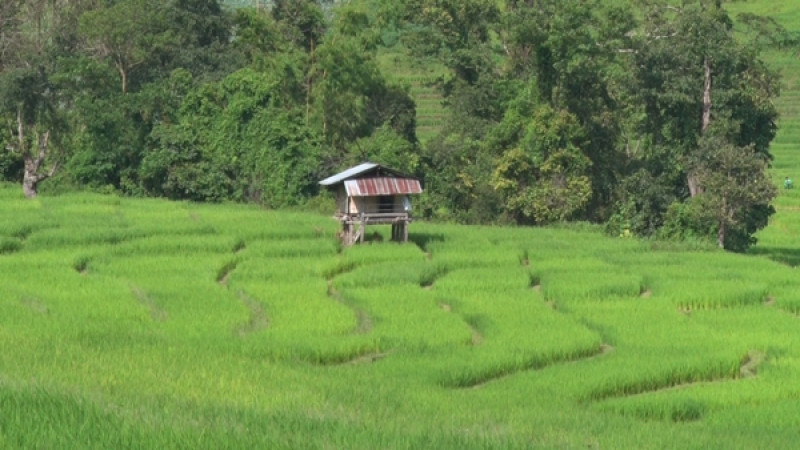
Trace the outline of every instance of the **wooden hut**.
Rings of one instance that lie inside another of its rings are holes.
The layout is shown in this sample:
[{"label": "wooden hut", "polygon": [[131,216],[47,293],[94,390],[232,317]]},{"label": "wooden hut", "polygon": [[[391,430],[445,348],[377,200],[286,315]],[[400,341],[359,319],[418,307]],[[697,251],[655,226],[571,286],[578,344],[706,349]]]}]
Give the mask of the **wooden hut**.
[{"label": "wooden hut", "polygon": [[348,245],[364,240],[366,226],[373,224],[392,224],[392,240],[407,242],[408,238],[408,224],[412,221],[410,195],[422,193],[421,181],[416,178],[375,163],[366,162],[327,178],[318,183],[334,192],[337,205],[337,211],[335,217],[343,224],[342,240]]}]

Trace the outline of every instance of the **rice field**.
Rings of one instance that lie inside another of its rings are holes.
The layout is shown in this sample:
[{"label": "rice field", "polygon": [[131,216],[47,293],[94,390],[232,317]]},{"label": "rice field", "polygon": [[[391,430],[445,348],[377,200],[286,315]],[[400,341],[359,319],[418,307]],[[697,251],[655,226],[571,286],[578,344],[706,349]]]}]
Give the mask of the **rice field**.
[{"label": "rice field", "polygon": [[552,229],[474,227],[413,223],[408,244],[390,243],[388,225],[366,245],[343,248],[336,241],[337,223],[327,217],[301,212],[278,212],[237,205],[204,205],[87,194],[24,200],[17,186],[0,186],[0,349],[0,448],[528,448],[532,447],[677,448],[793,447],[800,440],[800,282],[793,267],[764,257],[682,249],[660,243],[606,237],[591,227]]},{"label": "rice field", "polygon": [[[413,223],[408,244],[390,243],[388,226],[366,245],[343,248],[336,241],[337,223],[327,217],[296,211],[275,212],[239,205],[204,205],[90,194],[73,194],[25,201],[18,186],[0,184],[0,449],[137,448],[274,448],[278,449],[361,448],[797,448],[800,441],[800,303],[800,193],[783,189],[775,203],[777,212],[748,256],[607,236],[589,226],[548,229],[477,227]],[[784,74],[779,135],[773,147],[773,179],[800,178],[797,57],[775,54],[769,58]],[[437,131],[440,100],[428,85],[435,74],[417,75],[403,72],[421,108],[422,141]],[[770,14],[789,27],[797,22],[797,8],[789,1],[730,3],[728,9]]]}]

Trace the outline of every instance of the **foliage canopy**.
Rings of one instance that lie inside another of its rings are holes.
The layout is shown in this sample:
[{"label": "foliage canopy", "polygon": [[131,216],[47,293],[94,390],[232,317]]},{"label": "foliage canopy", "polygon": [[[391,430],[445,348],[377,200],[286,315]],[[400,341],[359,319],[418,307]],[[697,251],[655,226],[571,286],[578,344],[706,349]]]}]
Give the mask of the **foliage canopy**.
[{"label": "foliage canopy", "polygon": [[[315,180],[370,157],[426,178],[423,215],[472,223],[505,222],[538,224],[576,219],[608,224],[612,233],[658,234],[664,225],[681,227],[692,220],[668,224],[673,212],[705,191],[705,199],[722,189],[714,172],[728,163],[709,159],[735,157],[765,180],[767,165],[752,163],[752,154],[768,163],[778,115],[771,100],[778,95],[777,75],[761,61],[761,51],[795,44],[794,36],[769,19],[749,14],[734,21],[720,1],[688,0],[669,6],[653,0],[607,1],[367,0],[343,2],[312,0],[257,2],[232,8],[215,0],[195,2],[139,0],[59,2],[19,0],[3,4],[0,70],[0,114],[4,123],[0,173],[5,179],[39,179],[54,174],[53,189],[77,188],[109,189],[129,194],[209,201],[233,200],[277,207],[302,203],[317,193]],[[413,68],[442,67],[434,83],[443,119],[432,139],[418,140],[416,85],[387,70],[385,60],[392,59]],[[690,231],[716,240],[721,224],[748,243],[768,215],[773,192],[764,188],[757,199],[739,205],[738,219]],[[719,122],[726,135],[705,136]],[[727,248],[743,250],[746,246],[722,239]]]}]

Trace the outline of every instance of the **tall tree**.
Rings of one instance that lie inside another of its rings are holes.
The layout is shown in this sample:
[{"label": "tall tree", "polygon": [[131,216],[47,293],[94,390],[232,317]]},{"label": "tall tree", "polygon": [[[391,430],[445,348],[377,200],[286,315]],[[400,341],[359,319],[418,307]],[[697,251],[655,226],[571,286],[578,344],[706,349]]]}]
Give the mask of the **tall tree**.
[{"label": "tall tree", "polygon": [[[681,7],[668,7],[658,2],[645,4],[647,14],[642,32],[638,35],[633,67],[636,74],[638,95],[644,103],[646,115],[641,129],[652,138],[652,149],[657,152],[670,151],[685,159],[698,148],[698,141],[710,126],[716,112],[747,124],[732,137],[737,145],[756,144],[756,150],[768,156],[768,144],[775,135],[776,110],[767,101],[777,94],[777,78],[758,58],[758,50],[743,43],[734,36],[732,19],[716,3],[686,0]],[[686,186],[691,196],[697,195],[701,189],[692,171],[686,174]]]},{"label": "tall tree", "polygon": [[[320,146],[312,131],[305,127],[301,106],[283,95],[282,72],[266,73],[247,68],[233,73],[219,82],[209,83],[190,89],[180,107],[176,123],[162,123],[155,127],[151,137],[155,148],[144,156],[140,172],[141,187],[149,194],[204,201],[233,200],[255,202],[274,207],[296,204],[314,188],[319,158],[317,152]],[[173,75],[175,84],[187,86],[187,72],[176,71]]]},{"label": "tall tree", "polygon": [[603,221],[605,207],[610,201],[619,179],[624,146],[621,145],[624,101],[620,94],[619,86],[625,84],[626,50],[630,49],[630,33],[636,24],[631,10],[596,0],[578,0],[566,2],[558,0],[509,0],[498,32],[507,58],[507,69],[510,75],[518,78],[535,80],[540,100],[556,110],[563,110],[576,117],[586,136],[592,137],[584,142],[581,151],[592,160],[588,171],[592,182],[592,198],[584,217]]},{"label": "tall tree", "polygon": [[313,53],[314,49],[319,43],[325,32],[325,19],[320,0],[275,0],[271,12],[272,16],[280,26],[285,39],[303,48],[307,51]]},{"label": "tall tree", "polygon": [[129,91],[131,82],[137,82],[133,78],[137,72],[145,68],[149,58],[159,45],[163,45],[165,26],[163,22],[165,15],[165,10],[163,2],[151,0],[124,0],[108,4],[87,13],[81,17],[80,29],[90,42],[92,53],[102,60],[109,59],[120,75],[120,90],[124,95]]},{"label": "tall tree", "polygon": [[63,129],[65,122],[63,115],[66,104],[56,81],[57,75],[61,69],[61,61],[76,52],[77,38],[74,32],[78,15],[90,2],[63,0],[11,0],[2,6],[0,21],[3,27],[0,37],[0,118],[8,131],[7,149],[23,160],[23,189],[27,198],[37,196],[39,183],[53,175],[56,171],[65,151]]},{"label": "tall tree", "polygon": [[495,148],[501,155],[497,158],[492,180],[494,188],[503,194],[505,211],[518,223],[529,223],[542,224],[572,219],[587,205],[592,193],[589,171],[592,161],[583,153],[587,140],[583,129],[575,116],[564,110],[554,110],[549,104],[538,101],[535,83],[532,83],[521,97],[514,101],[507,111],[504,119],[489,135],[488,146]]},{"label": "tall tree", "polygon": [[[768,144],[775,137],[777,113],[770,100],[777,94],[777,78],[759,58],[759,48],[744,36],[734,36],[733,22],[719,3],[699,0],[686,0],[677,6],[649,1],[643,1],[643,25],[634,38],[632,58],[633,90],[630,95],[644,105],[643,112],[637,119],[643,149],[634,157],[650,172],[652,179],[675,183],[671,187],[677,201],[703,196],[705,180],[713,180],[716,199],[722,197],[721,180],[737,184],[735,177],[714,177],[710,175],[712,168],[730,167],[731,155],[740,149],[739,163],[749,165],[753,178],[763,179],[766,165],[747,160],[753,151],[764,162],[770,160]],[[737,216],[762,216],[766,203],[751,202],[738,205]],[[751,217],[739,222],[763,225],[767,222]],[[732,223],[718,220],[719,232],[726,234],[722,227],[730,228]],[[713,138],[708,135],[717,121],[721,123]],[[644,192],[631,195],[639,199]],[[762,201],[768,202],[768,196],[761,196]],[[646,191],[660,196],[657,190]],[[636,202],[641,205],[653,202]],[[728,121],[737,126],[727,126]]]},{"label": "tall tree", "polygon": [[696,198],[703,207],[700,211],[705,211],[716,223],[716,239],[718,247],[739,251],[743,251],[756,241],[752,233],[767,225],[767,219],[774,210],[769,204],[778,192],[767,174],[767,160],[756,151],[753,144],[746,147],[738,147],[727,138],[730,134],[719,124],[715,124],[715,129],[707,128],[699,144],[699,148],[692,165],[703,190]]},{"label": "tall tree", "polygon": [[170,72],[177,68],[185,68],[198,77],[218,79],[240,66],[241,62],[231,58],[235,56],[228,48],[230,41],[230,18],[215,0],[171,0],[167,1],[147,0],[120,0],[106,3],[81,16],[80,31],[90,44],[90,53],[99,60],[109,62],[119,72],[121,93],[135,91],[148,82],[169,77]]},{"label": "tall tree", "polygon": [[[81,17],[79,31],[88,43],[86,55],[94,61],[86,61],[76,68],[76,82],[84,92],[78,102],[77,133],[82,145],[77,154],[69,162],[71,174],[80,185],[117,187],[129,193],[140,193],[139,166],[145,155],[153,149],[149,136],[153,128],[164,122],[174,123],[181,101],[175,97],[183,95],[193,86],[175,86],[178,79],[195,84],[218,80],[246,64],[248,54],[244,45],[233,45],[232,30],[234,26],[231,16],[214,0],[171,0],[167,1],[135,0],[105,2]],[[190,76],[183,78],[171,76],[175,70],[187,71]],[[108,89],[108,79],[115,79],[116,89]]]}]

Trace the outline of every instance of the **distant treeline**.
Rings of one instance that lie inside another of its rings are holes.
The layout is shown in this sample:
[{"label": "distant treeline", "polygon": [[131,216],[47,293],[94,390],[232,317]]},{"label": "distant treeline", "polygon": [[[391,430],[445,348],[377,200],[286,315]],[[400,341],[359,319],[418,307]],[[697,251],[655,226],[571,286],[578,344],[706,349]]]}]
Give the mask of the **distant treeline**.
[{"label": "distant treeline", "polygon": [[[667,7],[663,1],[541,0],[261,0],[11,0],[0,5],[0,142],[0,178],[19,181],[29,197],[41,186],[49,190],[88,189],[201,201],[231,200],[280,207],[301,204],[318,195],[317,179],[368,159],[423,177],[427,189],[417,210],[426,217],[469,223],[545,224],[569,219],[605,223],[611,233],[716,239],[720,246],[741,251],[753,242],[752,234],[766,224],[775,190],[766,174],[777,114],[771,100],[778,92],[777,76],[759,59],[760,50],[795,44],[794,36],[763,17],[742,16],[734,23],[719,1],[689,0]],[[447,112],[438,135],[422,146],[417,139],[415,105],[408,87],[380,68],[377,55],[389,51],[448,70],[436,82]]]}]

